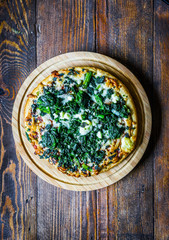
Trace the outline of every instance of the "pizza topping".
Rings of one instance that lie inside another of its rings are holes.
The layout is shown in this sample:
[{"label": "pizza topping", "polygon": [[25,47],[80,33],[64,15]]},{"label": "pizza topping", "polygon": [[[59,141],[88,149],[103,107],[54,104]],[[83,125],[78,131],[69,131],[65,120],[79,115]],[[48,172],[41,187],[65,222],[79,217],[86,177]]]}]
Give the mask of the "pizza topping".
[{"label": "pizza topping", "polygon": [[43,122],[43,120],[41,116],[40,117],[39,115],[37,119],[40,121],[38,122]]},{"label": "pizza topping", "polygon": [[92,124],[89,120],[85,120],[83,121],[82,122],[82,123],[79,129],[80,136],[81,135],[85,135],[89,133],[92,129]]},{"label": "pizza topping", "polygon": [[[31,118],[27,117],[26,120],[28,124],[33,121],[33,124],[39,127],[39,131],[35,133],[33,137],[43,150],[38,153],[41,158],[46,158],[54,165],[58,162],[58,169],[71,175],[75,172],[86,176],[93,174],[97,174],[105,164],[107,165],[113,161],[114,157],[116,162],[118,154],[121,154],[120,149],[109,157],[110,150],[113,145],[116,151],[119,146],[120,142],[115,140],[121,138],[121,148],[125,153],[130,152],[134,145],[130,138],[129,125],[131,125],[131,109],[127,106],[123,96],[118,92],[114,90],[119,87],[118,82],[114,79],[107,78],[98,72],[89,71],[85,69],[80,72],[75,68],[71,68],[63,73],[53,71],[53,83],[43,87],[43,92],[38,95],[31,106]],[[26,135],[29,141],[31,141],[27,130]]]},{"label": "pizza topping", "polygon": [[102,137],[102,132],[100,131],[97,132],[97,137],[101,139]]},{"label": "pizza topping", "polygon": [[122,141],[121,149],[126,152],[130,152],[133,147],[133,142],[129,139],[131,138],[125,137],[123,137],[121,143]]},{"label": "pizza topping", "polygon": [[111,161],[116,155],[117,154],[115,154],[112,155],[108,157]]},{"label": "pizza topping", "polygon": [[26,136],[29,142],[31,142],[30,138],[27,132],[25,132],[26,134]]},{"label": "pizza topping", "polygon": [[88,87],[90,80],[92,76],[92,72],[90,71],[86,73],[85,78],[83,82],[83,87],[86,89]]}]

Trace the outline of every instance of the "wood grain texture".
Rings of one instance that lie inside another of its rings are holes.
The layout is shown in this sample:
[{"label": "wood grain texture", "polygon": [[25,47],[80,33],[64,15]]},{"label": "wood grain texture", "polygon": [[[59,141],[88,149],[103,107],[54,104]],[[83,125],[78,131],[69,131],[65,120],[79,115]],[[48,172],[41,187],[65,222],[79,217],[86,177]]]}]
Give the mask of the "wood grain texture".
[{"label": "wood grain texture", "polygon": [[[96,18],[96,50],[104,54],[114,57],[131,69],[135,75],[136,75],[147,91],[150,100],[153,94],[147,90],[152,86],[152,63],[153,65],[152,59],[153,15],[153,1],[126,1],[98,1],[96,8],[97,13]],[[117,183],[107,189],[108,194],[104,194],[100,201],[98,199],[98,205],[107,207],[107,209],[110,205],[115,213],[114,217],[111,216],[113,222],[108,222],[109,229],[112,229],[111,236],[118,239],[153,239],[153,172],[152,168],[153,164],[153,155],[148,155],[149,151],[147,151],[140,163],[129,175]],[[98,214],[98,218],[102,219],[106,222],[107,218],[110,218],[110,212],[105,210]],[[103,224],[100,224],[98,232],[106,239],[105,234],[106,229],[102,229]],[[114,198],[108,206],[109,196],[113,190],[114,194]],[[100,194],[106,190],[104,188],[103,190],[99,190]],[[114,229],[111,228],[114,224]]]},{"label": "wood grain texture", "polygon": [[[1,164],[0,181],[1,185],[0,206],[0,239],[116,239],[135,240],[146,239],[168,239],[169,234],[168,223],[168,188],[168,83],[168,58],[169,54],[168,43],[168,15],[169,7],[161,0],[125,0],[109,0],[103,1],[75,0],[47,1],[43,0],[29,1],[29,0],[0,1],[0,78],[1,84],[0,89],[1,133]],[[91,192],[71,192],[57,188],[46,183],[39,178],[36,186],[36,177],[26,166],[23,161],[15,151],[11,128],[11,120],[13,101],[20,86],[23,81],[35,67],[35,44],[34,25],[36,19],[36,26],[37,59],[38,65],[50,58],[64,52],[80,50],[96,51],[115,58],[124,64],[134,73],[146,90],[153,109],[153,130],[151,142],[147,151],[137,168],[128,176],[117,184],[112,185],[105,189]]]},{"label": "wood grain texture", "polygon": [[[154,213],[155,221],[154,225],[155,235],[155,239],[165,240],[169,238],[169,133],[169,94],[169,71],[168,73],[169,59],[169,6],[156,0],[154,4],[155,9],[154,22],[154,70],[153,74],[154,78],[154,92],[153,96],[154,104],[154,115],[158,120],[154,126],[154,138],[156,139],[157,143],[154,153],[154,209],[155,209]],[[157,123],[160,122],[160,125]]]},{"label": "wood grain texture", "polygon": [[0,84],[0,113],[1,137],[0,184],[0,239],[29,239],[36,236],[36,175],[32,173],[20,157],[18,152],[16,152],[12,134],[11,124],[12,108],[14,100],[19,88],[26,77],[35,67],[35,36],[34,32],[35,12],[33,11],[35,3],[33,2],[24,2],[18,0],[14,1],[0,1]]}]

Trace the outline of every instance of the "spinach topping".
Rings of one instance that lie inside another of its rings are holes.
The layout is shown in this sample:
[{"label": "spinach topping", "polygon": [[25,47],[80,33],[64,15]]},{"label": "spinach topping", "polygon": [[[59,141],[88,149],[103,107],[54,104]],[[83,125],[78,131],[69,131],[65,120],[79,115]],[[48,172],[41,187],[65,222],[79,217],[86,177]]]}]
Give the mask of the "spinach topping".
[{"label": "spinach topping", "polygon": [[36,113],[37,105],[35,104],[33,104],[31,105],[32,109],[32,113],[35,114]]},{"label": "spinach topping", "polygon": [[105,79],[105,76],[101,76],[103,77],[98,77],[95,79],[96,83],[103,83]]},{"label": "spinach topping", "polygon": [[94,93],[94,88],[90,87],[87,87],[87,93],[90,93],[88,94],[93,95]]},{"label": "spinach topping", "polygon": [[54,128],[49,129],[49,125],[47,125],[46,128],[48,131],[45,132],[42,136],[42,141],[40,141],[40,145],[41,143],[43,147],[46,147],[52,150],[55,149],[56,145],[57,144],[59,140],[58,137],[57,130],[58,129]]},{"label": "spinach topping", "polygon": [[79,72],[75,70],[74,71],[74,67],[69,69],[69,73],[66,75],[74,75],[79,74]]},{"label": "spinach topping", "polygon": [[106,97],[110,99],[112,95],[114,92],[114,90],[112,88],[107,90],[107,94]]},{"label": "spinach topping", "polygon": [[[119,118],[126,118],[130,115],[130,110],[121,95],[115,103],[105,104],[105,98],[111,99],[112,94],[114,94],[114,89],[108,89],[106,95],[102,96],[103,90],[99,92],[100,84],[104,84],[105,77],[97,77],[89,70],[84,76],[84,80],[80,87],[75,79],[73,79],[73,74],[80,74],[72,68],[69,71],[68,76],[66,75],[62,76],[63,86],[58,91],[56,77],[53,78],[52,86],[44,86],[43,92],[32,105],[32,114],[36,114],[37,110],[40,110],[40,115],[43,116],[49,114],[54,123],[58,123],[56,128],[53,124],[47,124],[45,128],[42,131],[42,139],[39,143],[44,149],[43,155],[39,156],[42,158],[50,158],[53,163],[57,161],[59,166],[73,172],[79,169],[83,172],[90,171],[90,172],[94,169],[99,171],[107,150],[102,150],[101,148],[107,141],[120,138],[126,129],[124,125],[119,125]],[[110,161],[115,155],[109,157]]]},{"label": "spinach topping", "polygon": [[126,106],[124,101],[122,97],[120,97],[120,99],[115,105],[115,103],[110,105],[112,105],[112,112],[117,116],[123,118],[127,118],[130,113],[130,109]]},{"label": "spinach topping", "polygon": [[27,138],[29,142],[31,142],[31,138],[30,140],[29,136],[27,132],[25,132]]}]

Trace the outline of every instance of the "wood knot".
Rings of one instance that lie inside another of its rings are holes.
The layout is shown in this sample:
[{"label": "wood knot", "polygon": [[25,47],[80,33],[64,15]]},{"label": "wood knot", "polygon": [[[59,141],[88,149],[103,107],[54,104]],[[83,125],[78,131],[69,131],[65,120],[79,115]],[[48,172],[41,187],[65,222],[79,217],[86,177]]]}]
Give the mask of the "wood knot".
[{"label": "wood knot", "polygon": [[5,93],[5,92],[1,87],[0,89],[0,95],[4,95]]},{"label": "wood knot", "polygon": [[35,32],[37,37],[39,37],[41,33],[41,25],[39,24],[35,24]]}]

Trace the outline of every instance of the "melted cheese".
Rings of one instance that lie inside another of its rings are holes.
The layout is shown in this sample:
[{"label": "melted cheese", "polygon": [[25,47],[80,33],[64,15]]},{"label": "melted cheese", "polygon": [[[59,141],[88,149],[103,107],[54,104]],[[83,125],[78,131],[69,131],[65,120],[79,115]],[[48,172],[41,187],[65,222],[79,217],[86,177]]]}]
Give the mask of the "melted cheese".
[{"label": "melted cheese", "polygon": [[60,111],[60,119],[65,119],[69,120],[71,117],[72,116],[68,113],[66,113],[62,111],[61,113]]},{"label": "melted cheese", "polygon": [[62,94],[64,95],[58,95],[58,98],[62,98],[63,99],[63,103],[62,101],[63,105],[64,105],[68,102],[73,100],[74,97],[71,95],[67,94]]},{"label": "melted cheese", "polygon": [[43,121],[43,125],[47,126],[45,125],[50,124],[51,124],[51,119],[52,121],[50,114],[45,114],[47,115],[42,116]]},{"label": "melted cheese", "polygon": [[130,139],[130,138],[123,137],[121,141],[121,149],[126,152],[130,152],[131,151],[133,147],[133,143]]},{"label": "melted cheese", "polygon": [[55,118],[58,118],[59,114],[58,116],[55,112],[53,115]]},{"label": "melted cheese", "polygon": [[97,133],[97,137],[101,139],[102,138],[102,134],[101,131],[98,131]]},{"label": "melted cheese", "polygon": [[55,89],[57,90],[61,90],[61,89],[63,86],[63,81],[61,81],[57,80],[56,82]]},{"label": "melted cheese", "polygon": [[119,96],[115,93],[113,94],[112,95],[110,99],[108,98],[105,99],[105,103],[107,103],[108,104],[114,102],[112,103],[116,103],[119,99]]},{"label": "melted cheese", "polygon": [[57,128],[61,125],[59,124],[61,123],[53,121],[53,127]]},{"label": "melted cheese", "polygon": [[74,118],[80,118],[78,119],[82,120],[82,116],[84,112],[84,110],[82,108],[78,114],[74,114],[73,117]]},{"label": "melted cheese", "polygon": [[97,120],[99,119],[93,119],[92,121],[92,125],[95,126],[97,125],[99,121]]},{"label": "melted cheese", "polygon": [[66,127],[69,129],[70,127],[70,125],[68,121],[62,121],[61,123]]},{"label": "melted cheese", "polygon": [[101,72],[97,70],[97,74],[96,72],[95,77],[102,77],[103,76],[103,72],[102,74]]},{"label": "melted cheese", "polygon": [[79,131],[80,135],[85,135],[89,133],[92,129],[92,124],[89,120],[86,120],[82,121],[82,123],[86,123],[86,126],[84,127],[79,127]]},{"label": "melted cheese", "polygon": [[106,143],[102,142],[103,146],[102,144],[101,150],[106,150],[106,147],[110,145],[112,145],[112,144],[114,140],[110,140],[110,138]]}]

